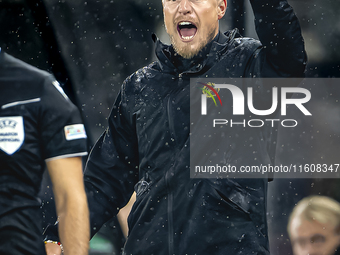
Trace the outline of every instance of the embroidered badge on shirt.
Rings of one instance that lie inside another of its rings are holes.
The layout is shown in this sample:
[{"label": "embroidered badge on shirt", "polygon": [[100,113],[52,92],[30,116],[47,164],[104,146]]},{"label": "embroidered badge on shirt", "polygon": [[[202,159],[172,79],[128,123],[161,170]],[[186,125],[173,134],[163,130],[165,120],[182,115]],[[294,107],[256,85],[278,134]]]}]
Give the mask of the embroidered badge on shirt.
[{"label": "embroidered badge on shirt", "polygon": [[24,124],[23,117],[21,116],[12,116],[8,117],[0,117],[0,149],[9,155],[13,154],[20,148],[23,143],[25,137],[24,130]]},{"label": "embroidered badge on shirt", "polygon": [[65,134],[66,140],[72,140],[76,139],[87,138],[87,137],[84,126],[83,124],[75,124],[73,125],[69,125],[64,127]]}]

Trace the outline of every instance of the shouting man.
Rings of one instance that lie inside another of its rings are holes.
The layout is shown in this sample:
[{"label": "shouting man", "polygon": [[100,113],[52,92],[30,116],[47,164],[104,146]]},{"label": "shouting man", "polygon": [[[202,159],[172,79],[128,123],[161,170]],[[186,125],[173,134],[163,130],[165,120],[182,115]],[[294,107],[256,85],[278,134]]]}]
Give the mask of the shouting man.
[{"label": "shouting man", "polygon": [[[286,0],[250,0],[254,11],[256,28],[260,41],[254,39],[241,37],[236,29],[223,33],[219,31],[219,20],[225,15],[227,4],[225,0],[163,0],[163,11],[166,30],[171,39],[171,45],[164,45],[155,37],[157,61],[141,69],[126,79],[122,86],[109,118],[109,126],[98,141],[89,156],[84,176],[90,211],[92,237],[99,229],[102,224],[115,215],[128,201],[134,190],[138,194],[128,219],[129,233],[124,249],[124,254],[159,254],[269,254],[266,214],[266,203],[267,179],[191,179],[189,170],[190,160],[189,142],[190,122],[189,84],[191,78],[207,77],[211,78],[290,77],[302,77],[304,72],[306,59],[303,40],[297,18]],[[225,162],[249,163],[249,153],[244,148],[244,138],[231,133],[227,134]],[[267,134],[258,131],[252,135],[252,144],[251,153],[256,150],[258,154],[257,162],[268,163],[270,151],[265,149],[269,138]]]}]

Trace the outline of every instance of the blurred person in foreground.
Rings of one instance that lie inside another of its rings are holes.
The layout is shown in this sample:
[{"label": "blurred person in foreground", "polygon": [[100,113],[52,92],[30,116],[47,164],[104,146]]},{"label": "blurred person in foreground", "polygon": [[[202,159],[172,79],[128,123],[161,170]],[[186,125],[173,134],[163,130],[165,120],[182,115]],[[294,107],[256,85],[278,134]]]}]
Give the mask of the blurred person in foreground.
[{"label": "blurred person in foreground", "polygon": [[[62,247],[65,254],[88,254],[89,224],[89,216],[86,196],[84,188],[81,156],[87,155],[86,144],[86,134],[78,110],[68,98],[52,75],[23,62],[1,51],[0,56],[0,179],[0,254],[33,255],[41,255],[46,254],[42,231],[42,215],[38,195],[46,163],[52,181],[59,224],[59,230],[62,246],[58,243],[58,252]],[[46,240],[47,245],[53,244],[51,240]]]},{"label": "blurred person in foreground", "polygon": [[[255,16],[255,25],[260,41],[254,39],[241,37],[236,29],[223,33],[219,31],[219,21],[226,12],[227,2],[223,0],[163,0],[164,23],[171,40],[171,45],[165,45],[154,36],[156,56],[158,60],[139,70],[124,81],[108,121],[109,126],[99,139],[91,152],[86,166],[84,179],[90,209],[91,237],[95,234],[105,222],[115,215],[128,201],[135,189],[136,199],[128,219],[129,232],[123,254],[152,254],[156,255],[169,254],[269,254],[266,214],[266,199],[268,179],[191,179],[189,170],[190,160],[190,111],[189,88],[190,78],[205,77],[211,78],[292,77],[303,77],[306,61],[306,54],[298,20],[289,4],[286,0],[250,0]],[[269,140],[273,138],[270,133],[266,133],[260,128],[250,134],[226,128],[224,161],[236,166],[260,164],[270,164]],[[254,101],[262,99],[268,90],[260,86],[258,96]],[[48,228],[48,238],[55,239],[59,238],[53,228]]]},{"label": "blurred person in foreground", "polygon": [[294,255],[329,255],[340,254],[340,203],[326,196],[310,196],[301,200],[294,208],[290,216],[287,228],[293,249]]}]

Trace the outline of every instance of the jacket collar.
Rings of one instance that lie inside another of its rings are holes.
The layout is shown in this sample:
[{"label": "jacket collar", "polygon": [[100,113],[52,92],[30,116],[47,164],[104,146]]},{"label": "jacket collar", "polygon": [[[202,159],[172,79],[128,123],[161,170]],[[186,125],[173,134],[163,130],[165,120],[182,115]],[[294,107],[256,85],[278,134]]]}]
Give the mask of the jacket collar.
[{"label": "jacket collar", "polygon": [[185,60],[174,52],[172,45],[163,44],[153,33],[152,37],[155,43],[155,51],[160,69],[164,72],[173,74],[188,73],[188,74],[193,73],[197,74],[202,72],[204,73],[214,65],[221,57],[226,51],[230,42],[238,33],[238,29],[234,29],[228,31],[224,33],[219,32],[215,39],[203,50],[203,56],[195,57],[189,60]]}]

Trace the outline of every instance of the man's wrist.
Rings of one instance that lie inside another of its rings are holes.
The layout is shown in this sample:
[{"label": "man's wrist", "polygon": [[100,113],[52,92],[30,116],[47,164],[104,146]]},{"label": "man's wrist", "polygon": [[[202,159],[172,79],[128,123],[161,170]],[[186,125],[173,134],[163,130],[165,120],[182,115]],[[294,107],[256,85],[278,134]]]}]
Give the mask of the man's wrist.
[{"label": "man's wrist", "polygon": [[55,244],[59,246],[61,250],[62,253],[64,253],[63,247],[61,243],[57,241],[50,240],[46,240],[44,241],[45,245],[48,244]]}]

